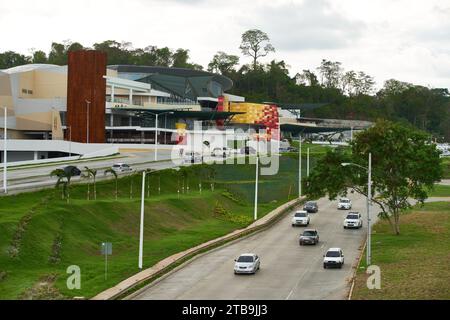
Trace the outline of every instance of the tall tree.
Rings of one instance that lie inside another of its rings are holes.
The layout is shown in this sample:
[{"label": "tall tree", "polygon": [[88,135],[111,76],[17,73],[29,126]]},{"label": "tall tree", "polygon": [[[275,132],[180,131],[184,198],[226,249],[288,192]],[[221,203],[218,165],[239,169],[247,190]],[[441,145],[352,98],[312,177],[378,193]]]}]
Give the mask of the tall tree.
[{"label": "tall tree", "polygon": [[220,51],[216,53],[211,61],[208,65],[208,71],[210,72],[214,72],[219,73],[225,75],[231,72],[231,71],[235,69],[233,68],[239,64],[239,57],[235,55],[229,55],[222,51]]},{"label": "tall tree", "polygon": [[48,63],[48,61],[47,54],[43,51],[40,50],[36,51],[33,50],[32,54],[32,58],[31,62],[37,64],[43,64]]},{"label": "tall tree", "polygon": [[270,42],[268,35],[264,32],[260,30],[256,29],[252,29],[247,31],[242,34],[242,39],[240,49],[244,55],[252,57],[253,61],[253,69],[256,70],[257,64],[257,58],[263,57],[267,55],[271,52],[275,52],[275,49]]},{"label": "tall tree", "polygon": [[342,77],[342,70],[340,62],[334,62],[324,59],[323,59],[320,66],[317,69],[321,76],[321,83],[323,87],[330,88],[339,88],[340,84],[340,80]]},{"label": "tall tree", "polygon": [[[423,132],[406,125],[380,120],[375,126],[358,134],[351,144],[351,153],[337,150],[328,152],[324,157],[318,160],[309,178],[304,181],[307,195],[315,198],[328,194],[330,199],[334,199],[339,195],[346,195],[350,187],[361,195],[367,196],[368,192],[367,183],[367,165],[368,154],[372,153],[372,200],[380,209],[379,216],[388,220],[395,234],[400,234],[400,217],[402,212],[411,207],[410,198],[423,203],[427,196],[427,190],[433,188],[435,182],[441,180],[442,170],[440,163],[439,152],[434,145],[429,143],[429,136]],[[347,166],[342,166],[343,163],[351,163]]]},{"label": "tall tree", "polygon": [[6,69],[26,64],[30,62],[30,57],[11,51],[5,51],[7,52],[0,53],[0,69]]}]

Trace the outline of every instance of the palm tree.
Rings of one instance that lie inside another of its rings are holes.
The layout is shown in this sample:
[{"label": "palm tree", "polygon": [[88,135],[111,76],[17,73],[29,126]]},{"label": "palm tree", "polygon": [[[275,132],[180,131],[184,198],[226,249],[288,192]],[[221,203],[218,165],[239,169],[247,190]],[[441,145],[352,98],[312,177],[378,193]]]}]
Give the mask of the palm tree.
[{"label": "palm tree", "polygon": [[150,196],[150,174],[156,170],[150,169],[146,169],[146,175],[148,176],[147,179],[147,198],[151,197]]},{"label": "palm tree", "polygon": [[117,172],[113,169],[111,168],[109,168],[105,170],[104,173],[106,176],[109,172],[110,173],[114,176],[115,180],[115,198],[117,202],[118,196],[118,176]]},{"label": "palm tree", "polygon": [[69,203],[70,197],[70,183],[71,179],[75,174],[75,167],[73,167],[70,170],[58,169],[51,171],[50,176],[53,177],[57,176],[57,181],[55,187],[56,188],[57,188],[61,185],[63,186],[62,193],[62,199],[66,198],[67,199],[67,203]]},{"label": "palm tree", "polygon": [[[89,167],[85,167],[86,173],[89,178],[92,177],[93,177],[94,195],[94,200],[96,200],[96,180],[97,170],[88,168]],[[88,184],[88,201],[89,199],[90,194],[89,187],[89,182]]]}]

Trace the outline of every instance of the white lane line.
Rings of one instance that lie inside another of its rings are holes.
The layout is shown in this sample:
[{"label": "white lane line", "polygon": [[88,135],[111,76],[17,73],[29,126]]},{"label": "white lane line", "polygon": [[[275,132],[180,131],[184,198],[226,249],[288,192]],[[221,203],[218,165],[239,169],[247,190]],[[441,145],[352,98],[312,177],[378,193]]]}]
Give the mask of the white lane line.
[{"label": "white lane line", "polygon": [[285,300],[289,300],[289,299],[293,293],[295,289],[299,284],[300,282],[308,271],[308,269],[303,272],[303,273],[299,278],[297,282],[290,292],[288,296],[287,296]]}]

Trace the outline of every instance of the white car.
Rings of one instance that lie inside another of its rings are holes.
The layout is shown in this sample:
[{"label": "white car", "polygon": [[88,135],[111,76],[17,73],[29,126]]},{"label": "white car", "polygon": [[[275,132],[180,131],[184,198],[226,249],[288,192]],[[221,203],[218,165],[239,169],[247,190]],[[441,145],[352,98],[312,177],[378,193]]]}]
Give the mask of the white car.
[{"label": "white car", "polygon": [[203,160],[203,158],[200,153],[196,152],[186,152],[183,158],[184,163],[201,163]]},{"label": "white car", "polygon": [[128,164],[122,163],[115,163],[114,165],[113,163],[112,169],[117,172],[126,172],[134,170]]},{"label": "white car", "polygon": [[303,226],[308,226],[310,222],[310,217],[307,211],[301,210],[297,211],[296,211],[293,217],[291,222],[293,227],[294,226],[300,225]]},{"label": "white car", "polygon": [[229,156],[231,152],[229,148],[225,147],[221,148],[218,147],[214,148],[212,152],[213,156],[217,157],[221,157],[225,158]]},{"label": "white car", "polygon": [[350,210],[352,207],[352,203],[350,199],[346,198],[340,198],[337,209]]},{"label": "white car", "polygon": [[238,259],[235,259],[234,272],[236,274],[242,273],[249,274],[255,274],[260,268],[260,259],[256,254],[252,253],[246,253],[241,255],[240,255]]},{"label": "white car", "polygon": [[363,224],[362,218],[360,213],[358,212],[349,212],[344,221],[343,225],[344,229],[351,228],[361,228]]},{"label": "white car", "polygon": [[323,266],[325,270],[328,267],[336,267],[341,268],[344,264],[344,255],[341,249],[339,248],[331,248],[325,253],[323,261]]}]

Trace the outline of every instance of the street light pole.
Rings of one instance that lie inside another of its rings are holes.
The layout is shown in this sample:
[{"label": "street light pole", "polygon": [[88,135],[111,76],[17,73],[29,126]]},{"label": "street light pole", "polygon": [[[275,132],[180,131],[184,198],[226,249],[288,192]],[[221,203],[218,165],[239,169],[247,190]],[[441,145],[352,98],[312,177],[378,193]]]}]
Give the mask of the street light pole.
[{"label": "street light pole", "polygon": [[310,148],[307,148],[307,177],[309,177],[310,173]]},{"label": "street light pole", "polygon": [[155,116],[155,156],[154,160],[157,161],[157,153],[158,137],[158,113],[156,113]]},{"label": "street light pole", "polygon": [[302,195],[302,154],[302,147],[301,134],[299,134],[299,199]]},{"label": "street light pole", "polygon": [[4,168],[3,173],[3,186],[4,192],[6,195],[7,191],[7,107],[4,107],[4,155],[3,164]]},{"label": "street light pole", "polygon": [[370,214],[371,196],[371,153],[369,153],[368,166],[368,186],[367,205],[368,227],[367,248],[367,266],[371,266],[371,218]]},{"label": "street light pole", "polygon": [[141,208],[140,227],[140,231],[139,252],[139,261],[138,265],[139,269],[142,269],[143,265],[143,241],[144,221],[144,209],[145,189],[145,183],[146,173],[147,172],[143,171],[142,183],[141,204]]},{"label": "street light pole", "polygon": [[87,136],[86,134],[87,139],[87,143],[89,143],[89,110],[90,104],[91,102],[87,100],[86,101],[85,99],[87,108],[86,111],[87,117],[86,121],[88,122],[86,122],[87,128]]},{"label": "street light pole", "polygon": [[256,170],[255,189],[255,195],[254,214],[254,218],[255,222],[257,220],[258,206],[258,187],[259,169],[259,157],[258,153],[259,145],[259,139],[257,140],[258,144],[257,146],[256,163]]}]

